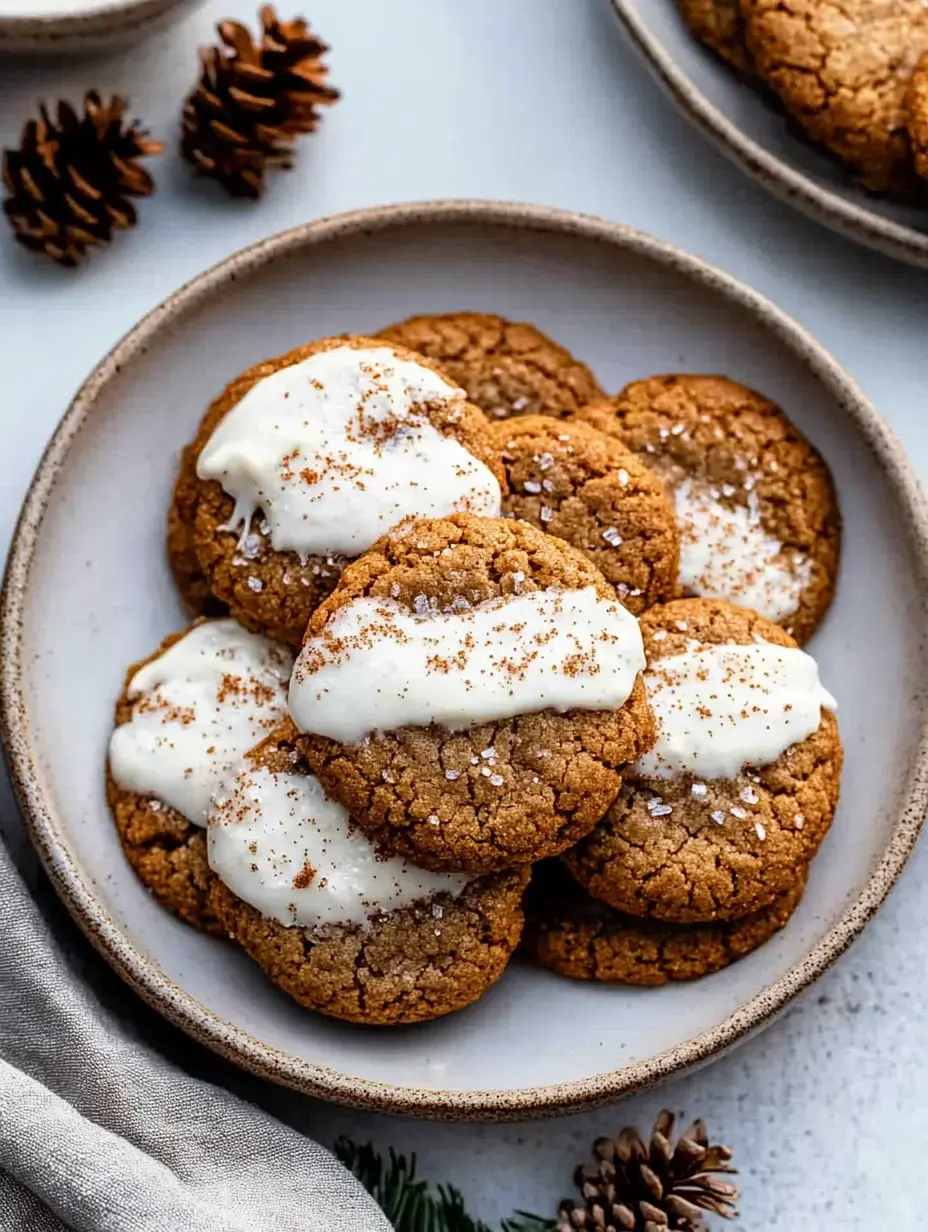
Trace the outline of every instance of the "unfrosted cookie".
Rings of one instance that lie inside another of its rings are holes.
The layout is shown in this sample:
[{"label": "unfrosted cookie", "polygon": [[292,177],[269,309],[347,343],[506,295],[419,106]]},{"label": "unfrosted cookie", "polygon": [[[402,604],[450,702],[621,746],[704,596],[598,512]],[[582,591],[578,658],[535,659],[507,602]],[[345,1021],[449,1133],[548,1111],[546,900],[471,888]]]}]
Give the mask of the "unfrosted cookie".
[{"label": "unfrosted cookie", "polygon": [[711,49],[729,65],[744,73],[752,74],[754,70],[753,62],[745,40],[744,26],[739,7],[739,0],[677,0],[678,7],[693,36]]},{"label": "unfrosted cookie", "polygon": [[907,92],[905,105],[906,111],[906,121],[916,173],[924,179],[928,179],[928,52],[921,57],[912,75]]},{"label": "unfrosted cookie", "polygon": [[674,511],[656,475],[613,438],[585,424],[532,415],[494,425],[494,437],[503,459],[509,491],[503,502],[504,513],[524,520],[580,549],[603,573],[627,608],[635,614],[676,594],[679,563],[679,539]]},{"label": "unfrosted cookie", "polygon": [[290,714],[304,733],[298,746],[326,788],[383,848],[430,868],[487,872],[561,852],[588,831],[612,803],[621,781],[620,769],[649,745],[655,733],[639,673],[644,662],[638,625],[597,569],[579,551],[523,522],[459,515],[443,520],[410,520],[385,536],[366,556],[346,569],[334,594],[313,614],[290,687]]},{"label": "unfrosted cookie", "polygon": [[432,1019],[469,1005],[500,977],[519,940],[523,924],[522,899],[529,870],[516,870],[475,879],[455,874],[430,873],[399,860],[379,856],[340,806],[327,799],[294,745],[294,730],[288,723],[250,754],[218,796],[209,825],[210,905],[225,931],[288,993],[305,1006],[334,1017],[369,1024],[394,1025]]},{"label": "unfrosted cookie", "polygon": [[911,185],[910,149],[906,131],[905,95],[916,63],[928,45],[928,9],[922,0],[759,0],[740,0],[746,40],[758,71],[813,140],[820,141],[858,173],[863,183],[875,191],[908,191]]},{"label": "unfrosted cookie", "polygon": [[444,314],[416,316],[385,328],[379,336],[424,355],[438,363],[443,371],[466,390],[469,398],[493,420],[532,413],[561,417],[603,394],[589,368],[531,324],[508,321],[494,314],[456,312]]},{"label": "unfrosted cookie", "polygon": [[499,512],[501,468],[490,444],[488,420],[427,359],[381,341],[349,336],[318,341],[257,365],[236,378],[211,405],[192,444],[185,451],[175,493],[169,548],[179,584],[194,602],[202,592],[190,559],[188,531],[199,568],[211,594],[247,627],[298,647],[310,614],[334,586],[347,560],[360,556],[381,533],[409,514],[440,515],[460,509],[495,516]]},{"label": "unfrosted cookie", "polygon": [[785,628],[802,644],[811,636],[831,604],[837,579],[840,548],[840,515],[828,466],[777,405],[751,389],[722,376],[677,374],[657,376],[629,384],[615,397],[582,409],[577,418],[616,436],[660,475],[673,495],[681,536],[680,581],[684,594],[723,598],[752,609]]},{"label": "unfrosted cookie", "polygon": [[107,796],[126,856],[142,882],[164,906],[203,931],[220,931],[207,901],[209,879],[204,829],[211,793],[225,770],[279,722],[286,709],[286,684],[293,659],[286,650],[243,630],[230,620],[200,623],[167,638],[153,656],[130,668],[116,708],[116,727],[111,739],[107,769]]},{"label": "unfrosted cookie", "polygon": [[737,918],[765,908],[793,885],[798,869],[811,860],[831,824],[837,804],[842,754],[832,700],[821,686],[816,665],[783,630],[753,613],[718,601],[688,599],[653,608],[640,620],[648,661],[646,682],[658,729],[657,743],[628,771],[620,794],[602,822],[564,858],[569,870],[587,891],[620,911],[684,924]]},{"label": "unfrosted cookie", "polygon": [[576,980],[657,986],[673,981],[689,981],[715,973],[759,948],[788,923],[805,890],[807,867],[798,868],[793,884],[765,908],[738,919],[705,924],[672,924],[626,915],[587,895],[564,871],[559,875],[546,864],[534,871],[528,902],[527,923],[521,948],[539,965]]}]

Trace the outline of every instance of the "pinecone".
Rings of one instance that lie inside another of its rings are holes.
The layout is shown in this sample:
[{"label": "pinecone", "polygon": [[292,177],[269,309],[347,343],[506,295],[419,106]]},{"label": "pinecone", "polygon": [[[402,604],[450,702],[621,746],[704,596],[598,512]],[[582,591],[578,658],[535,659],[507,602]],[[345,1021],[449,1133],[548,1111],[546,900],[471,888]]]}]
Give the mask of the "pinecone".
[{"label": "pinecone", "polygon": [[45,105],[40,105],[40,119],[26,122],[18,150],[3,150],[3,181],[7,194],[2,206],[20,244],[67,266],[76,265],[90,247],[107,243],[116,231],[134,226],[138,216],[127,198],[148,196],[155,190],[151,175],[136,160],[162,152],[163,144],[150,140],[136,122],[124,124],[126,101],[116,94],[105,104],[98,93],[90,91],[84,97],[84,115],[80,117],[66,101],[59,101],[54,121]]},{"label": "pinecone", "polygon": [[626,1127],[615,1139],[599,1139],[594,1145],[595,1163],[578,1169],[574,1179],[583,1196],[583,1205],[565,1201],[559,1209],[558,1232],[662,1232],[665,1228],[682,1232],[704,1232],[703,1210],[728,1218],[738,1217],[734,1205],[740,1193],[731,1183],[717,1178],[713,1173],[736,1173],[729,1165],[733,1153],[728,1147],[709,1144],[704,1124],[698,1120],[679,1139],[674,1149],[670,1142],[675,1116],[666,1110],[660,1113],[653,1128],[650,1146],[646,1146],[635,1129]]},{"label": "pinecone", "polygon": [[264,6],[259,14],[263,32],[258,43],[244,25],[234,21],[222,21],[217,28],[223,45],[202,49],[200,81],[185,103],[182,116],[182,154],[204,173],[219,180],[231,195],[258,198],[263,191],[265,168],[291,166],[294,136],[314,131],[320,118],[316,107],[335,103],[340,93],[326,84],[327,68],[320,59],[329,48],[311,32],[305,19],[280,22],[272,6]]}]

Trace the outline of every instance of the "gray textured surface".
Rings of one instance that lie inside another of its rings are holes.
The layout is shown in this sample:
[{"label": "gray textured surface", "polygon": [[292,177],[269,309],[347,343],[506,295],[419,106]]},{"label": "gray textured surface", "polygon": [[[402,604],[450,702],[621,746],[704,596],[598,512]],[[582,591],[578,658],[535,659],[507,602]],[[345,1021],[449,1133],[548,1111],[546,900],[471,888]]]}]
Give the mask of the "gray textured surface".
[{"label": "gray textured surface", "polygon": [[[0,537],[8,538],[28,475],[71,392],[98,357],[134,320],[184,280],[237,247],[293,222],[363,204],[454,195],[518,198],[599,213],[669,238],[754,284],[809,327],[855,375],[891,423],[923,476],[928,475],[928,433],[924,430],[928,276],[854,247],[775,203],[710,150],[671,109],[623,43],[603,0],[352,0],[314,0],[308,13],[334,49],[330,64],[345,97],[302,151],[297,171],[279,177],[260,206],[229,202],[190,180],[177,160],[162,160],[159,197],[142,205],[142,226],[76,274],[47,267],[4,243],[0,249],[0,372],[3,474]],[[751,1232],[771,1232],[803,1226],[847,1230],[914,1226],[920,1206],[922,1146],[928,1131],[928,1017],[923,994],[928,923],[920,901],[928,858],[923,845],[882,913],[850,953],[786,1018],[732,1056],[664,1091],[592,1115],[535,1125],[496,1127],[432,1126],[332,1109],[248,1082],[249,1094],[327,1142],[342,1130],[419,1153],[423,1172],[461,1184],[484,1217],[499,1217],[518,1205],[542,1211],[568,1190],[570,1169],[591,1138],[633,1119],[644,1125],[661,1103],[701,1115],[736,1148],[744,1175],[743,1226]],[[251,15],[247,0],[210,0],[197,15],[128,53],[83,62],[3,64],[0,74],[0,142],[10,143],[35,100],[92,87],[124,89],[160,137],[172,138],[177,105],[195,70],[194,49],[220,14]],[[203,1057],[180,1045],[193,1065]]]}]

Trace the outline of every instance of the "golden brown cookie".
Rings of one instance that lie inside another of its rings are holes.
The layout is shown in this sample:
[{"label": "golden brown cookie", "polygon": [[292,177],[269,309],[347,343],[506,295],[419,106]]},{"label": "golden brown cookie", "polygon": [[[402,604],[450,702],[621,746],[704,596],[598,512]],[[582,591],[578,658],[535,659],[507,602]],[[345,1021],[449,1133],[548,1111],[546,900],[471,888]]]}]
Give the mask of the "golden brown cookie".
[{"label": "golden brown cookie", "polygon": [[492,420],[533,413],[561,417],[603,394],[591,371],[565,349],[528,323],[512,323],[494,314],[459,312],[417,316],[387,327],[378,336],[432,358]]},{"label": "golden brown cookie", "polygon": [[707,46],[732,67],[743,73],[754,74],[753,62],[745,40],[745,33],[738,0],[677,0],[678,9],[694,37]]},{"label": "golden brown cookie", "polygon": [[785,627],[801,644],[808,640],[830,607],[836,584],[840,551],[840,516],[828,465],[776,404],[751,389],[722,376],[676,374],[657,376],[629,384],[615,397],[581,409],[577,418],[617,437],[662,477],[674,496],[681,533],[681,583],[685,593],[723,598],[754,609]]},{"label": "golden brown cookie", "polygon": [[[529,870],[518,869],[475,879],[457,896],[445,895],[375,917],[368,925],[327,925],[314,928],[288,927],[242,901],[215,875],[210,880],[210,905],[225,931],[264,969],[270,978],[299,1003],[332,1017],[368,1024],[391,1025],[427,1021],[460,1009],[476,1000],[500,977],[520,939],[523,921],[522,900]],[[278,774],[309,773],[291,741],[292,729],[287,725],[248,756],[254,765]]]},{"label": "golden brown cookie", "polygon": [[746,40],[757,70],[812,139],[823,143],[859,175],[864,185],[876,191],[908,191],[911,186],[910,150],[906,130],[905,96],[916,62],[928,46],[928,10],[922,0],[767,0],[740,0]]},{"label": "golden brown cookie", "polygon": [[[237,529],[229,529],[235,503],[216,480],[200,480],[196,474],[196,460],[219,423],[260,380],[323,351],[346,346],[359,349],[382,347],[385,343],[360,337],[322,339],[254,366],[235,379],[210,406],[192,444],[185,450],[175,492],[170,549],[178,584],[195,600],[201,592],[191,568],[185,528],[193,526],[193,549],[209,590],[246,628],[298,647],[311,612],[334,587],[346,562],[344,558],[329,555],[301,557],[295,552],[273,550],[264,520],[258,515],[242,543]],[[444,434],[457,440],[501,479],[502,471],[491,444],[487,419],[477,407],[464,402],[424,409],[428,420]],[[398,358],[412,360],[438,371],[432,362],[397,346],[392,348]]]},{"label": "golden brown cookie", "polygon": [[168,516],[167,543],[168,559],[176,585],[186,608],[191,616],[221,616],[227,614],[228,606],[213,596],[197,556],[194,541],[197,484],[196,480],[195,457],[189,445],[182,452],[180,467]]},{"label": "golden brown cookie", "polygon": [[625,606],[635,614],[656,603],[676,596],[679,564],[679,539],[674,512],[657,477],[616,440],[587,425],[533,415],[493,425],[493,432],[505,466],[509,493],[503,503],[503,511],[560,538],[584,552],[614,587]]},{"label": "golden brown cookie", "polygon": [[[126,857],[140,880],[163,906],[197,929],[220,936],[224,932],[208,902],[209,884],[213,877],[207,862],[205,831],[175,810],[149,794],[140,794],[118,787],[107,764],[106,776],[107,797]],[[123,692],[116,705],[116,727],[128,722],[132,716],[133,704],[127,696],[128,685],[139,669],[155,659],[183,638],[189,630],[184,630],[167,637],[156,652],[128,669]]]},{"label": "golden brown cookie", "polygon": [[[379,732],[351,746],[319,735],[304,734],[298,745],[328,793],[347,808],[365,832],[386,850],[430,869],[487,873],[561,852],[588,832],[612,802],[621,782],[620,769],[654,741],[653,721],[639,675],[625,704],[618,711],[541,711],[455,731],[435,725]],[[409,520],[382,538],[366,555],[346,569],[334,593],[312,616],[306,639],[322,636],[328,621],[355,598],[369,596],[391,600],[417,613],[419,605],[445,612],[542,589],[573,590],[592,588],[600,598],[615,602],[614,591],[583,553],[523,522],[458,515],[444,520]],[[293,679],[300,681],[300,660]]]},{"label": "golden brown cookie", "polygon": [[[767,907],[793,886],[797,870],[811,860],[832,823],[838,799],[842,751],[835,717],[823,709],[819,729],[803,741],[790,747],[771,764],[744,768],[736,778],[702,780],[689,773],[671,778],[641,778],[626,774],[622,790],[602,822],[563,859],[576,880],[595,897],[628,914],[687,924],[739,918]],[[649,610],[639,620],[650,668],[697,645],[749,645],[758,640],[778,646],[793,647],[795,642],[780,628],[749,611],[716,601],[686,598]],[[708,697],[706,718],[711,718],[712,697]]]},{"label": "golden brown cookie", "polygon": [[792,885],[768,906],[743,918],[706,924],[677,925],[625,915],[588,896],[563,872],[559,877],[546,864],[535,869],[528,899],[527,921],[521,949],[539,965],[571,979],[657,987],[668,982],[694,980],[715,973],[759,948],[788,923],[804,892],[808,869],[800,867]]},{"label": "golden brown cookie", "polygon": [[928,179],[928,51],[919,60],[912,75],[907,92],[905,103],[907,129],[911,145],[915,171],[923,179]]}]

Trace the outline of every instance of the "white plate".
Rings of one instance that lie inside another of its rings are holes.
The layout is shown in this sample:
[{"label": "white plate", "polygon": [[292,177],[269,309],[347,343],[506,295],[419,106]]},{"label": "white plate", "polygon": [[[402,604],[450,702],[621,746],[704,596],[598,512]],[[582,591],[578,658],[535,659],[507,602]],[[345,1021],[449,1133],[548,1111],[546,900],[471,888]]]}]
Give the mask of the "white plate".
[{"label": "white plate", "polygon": [[[60,424],[33,483],[13,546],[3,600],[2,716],[8,760],[33,838],[65,902],[110,962],[160,1011],[215,1049],[266,1076],[328,1098],[414,1114],[477,1119],[541,1114],[605,1101],[708,1059],[767,1021],[841,952],[887,893],[914,842],[926,804],[926,514],[913,477],[883,422],[829,356],[767,301],[691,257],[638,233],[602,221],[530,207],[454,202],[371,210],[305,226],[255,246],[199,277],[148,317],[97,367]],[[327,333],[372,331],[407,314],[467,307],[532,320],[589,363],[607,390],[644,375],[672,370],[723,371],[778,399],[826,456],[834,472],[845,517],[845,554],[837,601],[814,644],[827,686],[837,694],[847,755],[841,808],[813,870],[806,898],[785,932],[745,960],[697,984],[648,990],[575,984],[515,963],[485,999],[465,1012],[413,1029],[363,1029],[325,1020],[288,1001],[241,952],[177,923],[146,894],[125,862],[103,796],[103,766],[113,707],[126,668],[184,622],[164,558],[164,521],[179,448],[190,436],[207,402],[235,373],[258,360]]]},{"label": "white plate", "polygon": [[791,127],[784,116],[769,105],[760,94],[693,38],[680,16],[674,0],[611,0],[612,6],[638,50],[677,106],[722,152],[767,189],[811,217],[857,241],[912,264],[928,265],[928,204],[920,208],[870,195],[860,188],[838,162],[803,140]]}]

